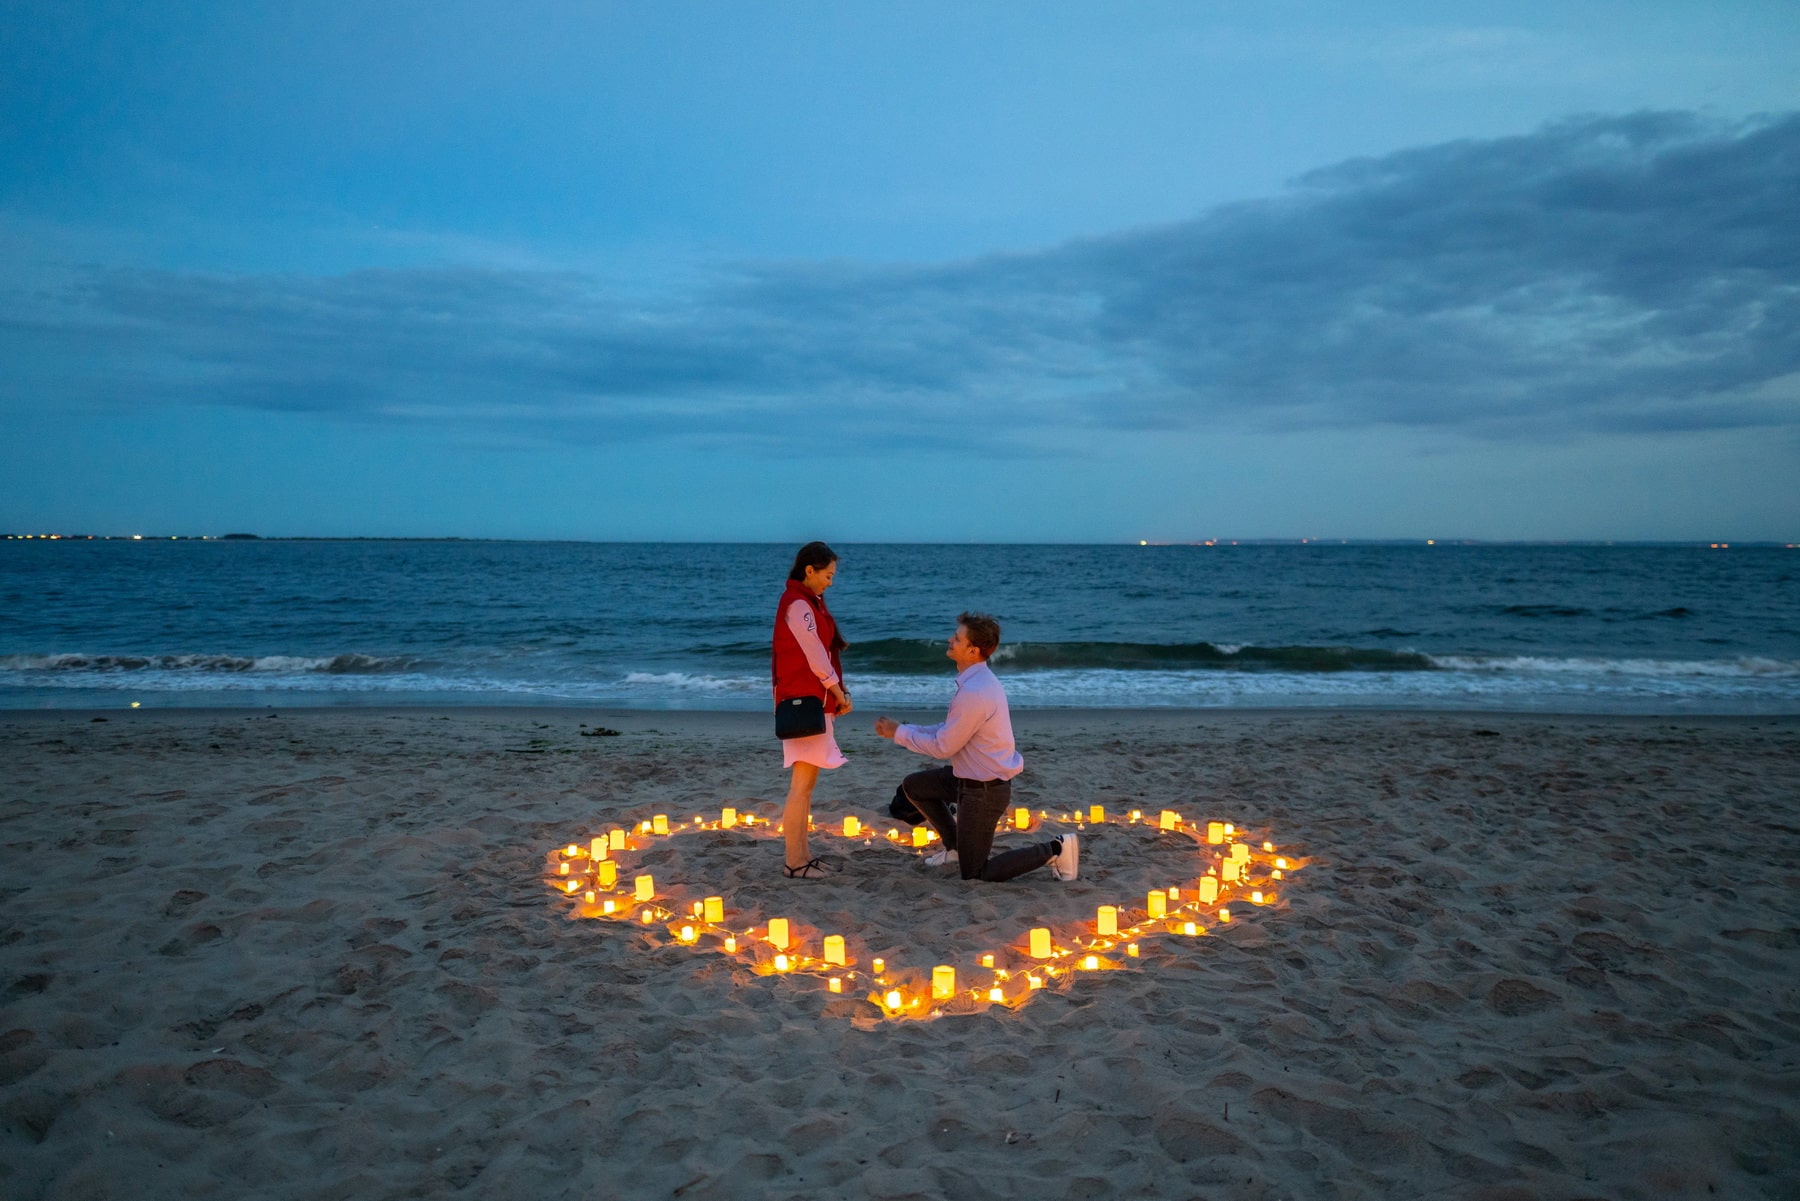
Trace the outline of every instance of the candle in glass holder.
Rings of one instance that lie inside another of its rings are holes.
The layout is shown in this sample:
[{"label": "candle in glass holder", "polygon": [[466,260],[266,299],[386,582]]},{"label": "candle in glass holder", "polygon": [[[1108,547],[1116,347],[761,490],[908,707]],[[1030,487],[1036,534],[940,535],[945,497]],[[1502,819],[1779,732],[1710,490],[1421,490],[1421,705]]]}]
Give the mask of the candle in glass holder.
[{"label": "candle in glass holder", "polygon": [[903,995],[899,990],[889,990],[885,995],[884,1000],[887,1008],[891,1010],[901,1008],[904,1000]]},{"label": "candle in glass holder", "polygon": [[667,815],[663,814],[658,814],[653,817],[652,822],[652,829],[655,834],[661,835],[665,835],[669,833],[669,820]]},{"label": "candle in glass holder", "polygon": [[785,950],[789,944],[790,932],[788,919],[778,917],[770,919],[768,924],[767,939],[770,943],[779,949]]},{"label": "candle in glass holder", "polygon": [[735,935],[727,935],[724,941],[724,950],[729,953],[735,953],[737,950],[737,939]]},{"label": "candle in glass holder", "polygon": [[710,924],[716,924],[723,921],[723,904],[722,897],[715,896],[705,898],[703,904],[703,920]]},{"label": "candle in glass holder", "polygon": [[1233,823],[1228,822],[1224,824],[1224,831],[1225,836],[1230,837],[1234,835],[1235,831],[1235,827]]},{"label": "candle in glass holder", "polygon": [[1030,812],[1028,808],[1022,807],[1016,807],[1013,815],[1015,828],[1022,830],[1029,826],[1030,818]]},{"label": "candle in glass holder", "polygon": [[607,860],[596,865],[596,882],[601,887],[610,889],[616,886],[618,869],[615,861]]},{"label": "candle in glass holder", "polygon": [[1262,904],[1264,899],[1263,894],[1260,890],[1251,892],[1251,902],[1258,905]]},{"label": "candle in glass holder", "polygon": [[646,925],[651,924],[654,920],[654,914],[651,909],[647,908],[642,910],[640,915],[642,922]]},{"label": "candle in glass holder", "polygon": [[1285,857],[1278,857],[1275,861],[1275,866],[1279,869],[1285,869],[1289,866]]},{"label": "candle in glass holder", "polygon": [[1200,878],[1198,894],[1201,904],[1209,904],[1217,899],[1219,888],[1219,880],[1215,877],[1208,876]]},{"label": "candle in glass holder", "polygon": [[1197,935],[1198,931],[1196,923],[1192,921],[1184,922],[1183,933],[1189,936]]},{"label": "candle in glass holder", "polygon": [[1159,828],[1164,831],[1171,831],[1176,829],[1180,821],[1179,817],[1173,810],[1162,810],[1159,819]]},{"label": "candle in glass holder", "polygon": [[1209,845],[1219,845],[1224,842],[1225,834],[1225,825],[1221,822],[1214,821],[1207,823],[1207,841]]},{"label": "candle in glass holder", "polygon": [[681,941],[685,943],[690,943],[694,941],[696,937],[696,933],[694,927],[690,925],[682,925],[679,936]]},{"label": "candle in glass holder", "polygon": [[843,823],[843,832],[846,837],[857,837],[861,832],[861,822],[856,816],[845,816]]},{"label": "candle in glass holder", "polygon": [[1097,912],[1096,933],[1100,936],[1116,936],[1118,931],[1117,924],[1117,908],[1113,906],[1100,906]]},{"label": "candle in glass holder", "polygon": [[609,850],[621,850],[626,849],[626,834],[622,828],[610,830],[607,835]]},{"label": "candle in glass holder", "polygon": [[592,860],[601,860],[607,858],[607,842],[605,836],[598,836],[590,839],[589,850],[589,855]]},{"label": "candle in glass holder", "polygon": [[882,973],[885,969],[885,963],[884,959],[877,957],[872,960],[871,968],[874,973],[878,975]]},{"label": "candle in glass holder", "polygon": [[1163,918],[1166,913],[1166,894],[1160,890],[1153,890],[1148,893],[1147,900],[1147,910],[1149,918]]},{"label": "candle in glass holder", "polygon": [[1089,806],[1089,822],[1092,824],[1100,824],[1104,822],[1105,818],[1105,814],[1104,807],[1098,804]]},{"label": "candle in glass holder", "polygon": [[824,938],[824,957],[827,963],[843,966],[846,962],[845,953],[845,939],[840,935],[829,935]]},{"label": "candle in glass holder", "polygon": [[954,967],[950,965],[939,965],[933,968],[932,987],[933,998],[941,1000],[953,998],[956,990],[956,975]]},{"label": "candle in glass holder", "polygon": [[774,959],[774,968],[779,972],[784,972],[788,970],[790,966],[790,962],[787,954],[777,954]]},{"label": "candle in glass holder", "polygon": [[634,896],[636,900],[645,901],[652,899],[654,895],[654,883],[651,875],[645,874],[636,877],[634,883]]},{"label": "candle in glass holder", "polygon": [[1221,923],[1227,923],[1231,921],[1231,916],[1228,908],[1221,908],[1218,912],[1218,916]]},{"label": "candle in glass holder", "polygon": [[828,980],[828,988],[831,993],[837,994],[842,992],[842,979],[839,977],[830,977]]},{"label": "candle in glass holder", "polygon": [[722,828],[730,829],[735,827],[738,822],[738,814],[735,808],[726,807],[721,810],[720,824]]},{"label": "candle in glass holder", "polygon": [[1051,940],[1051,931],[1047,928],[1040,927],[1031,929],[1029,938],[1030,954],[1035,958],[1048,958],[1052,955]]}]

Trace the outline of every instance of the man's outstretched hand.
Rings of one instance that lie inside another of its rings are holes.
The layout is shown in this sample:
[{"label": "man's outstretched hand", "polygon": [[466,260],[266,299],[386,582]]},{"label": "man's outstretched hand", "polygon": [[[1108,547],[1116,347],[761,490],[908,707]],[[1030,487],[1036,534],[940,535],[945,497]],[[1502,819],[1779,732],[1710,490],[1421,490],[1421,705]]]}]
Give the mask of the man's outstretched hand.
[{"label": "man's outstretched hand", "polygon": [[885,715],[877,718],[874,724],[874,731],[881,737],[885,739],[892,739],[898,727],[899,723]]}]

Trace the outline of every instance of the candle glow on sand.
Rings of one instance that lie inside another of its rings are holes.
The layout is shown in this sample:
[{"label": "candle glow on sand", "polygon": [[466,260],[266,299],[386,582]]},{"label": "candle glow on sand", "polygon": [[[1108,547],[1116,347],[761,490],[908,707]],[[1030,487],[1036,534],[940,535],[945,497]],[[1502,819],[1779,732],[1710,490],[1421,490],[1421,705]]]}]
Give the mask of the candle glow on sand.
[{"label": "candle glow on sand", "polygon": [[[1142,946],[1165,937],[1184,941],[1236,923],[1225,903],[1236,898],[1259,911],[1280,910],[1284,877],[1306,865],[1304,859],[1274,854],[1274,840],[1239,841],[1235,823],[1197,821],[1169,808],[1146,822],[1141,811],[1108,820],[1098,805],[1035,814],[1036,825],[1065,824],[1095,834],[1094,827],[1110,826],[1119,837],[1186,840],[1197,854],[1192,876],[1165,889],[1151,890],[1140,908],[1117,901],[1097,906],[1088,919],[1036,926],[1023,911],[1015,942],[995,949],[972,948],[971,967],[891,964],[871,956],[868,971],[858,969],[860,937],[825,933],[787,916],[765,917],[727,906],[727,897],[686,890],[687,881],[658,885],[632,858],[669,839],[743,830],[763,839],[779,840],[779,824],[749,811],[726,806],[716,818],[671,824],[666,815],[654,815],[559,845],[544,856],[544,872],[553,891],[571,904],[570,918],[633,921],[644,939],[745,961],[758,976],[811,977],[828,1015],[864,1020],[918,1019],[1017,1007],[1041,991],[1067,991],[1089,973],[1140,968]],[[814,835],[915,857],[927,853],[935,837],[926,826],[889,828],[848,817],[839,825],[815,828]],[[1034,823],[1032,811],[1019,808],[1009,824],[1021,830]],[[622,872],[631,881],[625,894],[617,893]]]}]

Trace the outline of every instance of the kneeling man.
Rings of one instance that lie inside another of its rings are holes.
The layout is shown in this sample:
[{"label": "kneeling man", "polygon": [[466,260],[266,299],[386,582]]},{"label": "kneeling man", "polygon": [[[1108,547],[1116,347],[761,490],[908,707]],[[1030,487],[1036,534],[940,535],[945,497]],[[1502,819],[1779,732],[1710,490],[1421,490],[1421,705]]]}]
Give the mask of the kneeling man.
[{"label": "kneeling man", "polygon": [[1078,877],[1078,837],[1069,833],[1051,841],[990,855],[996,829],[1011,806],[1011,780],[1023,770],[1023,760],[1015,747],[1005,690],[986,662],[999,645],[1000,626],[991,615],[964,612],[948,645],[948,657],[957,665],[956,690],[945,721],[932,727],[901,724],[883,715],[875,723],[876,733],[920,754],[951,761],[949,765],[907,775],[901,789],[941,837],[943,849],[926,860],[929,865],[958,863],[962,878],[1001,882],[1047,865],[1058,880],[1071,881]]}]

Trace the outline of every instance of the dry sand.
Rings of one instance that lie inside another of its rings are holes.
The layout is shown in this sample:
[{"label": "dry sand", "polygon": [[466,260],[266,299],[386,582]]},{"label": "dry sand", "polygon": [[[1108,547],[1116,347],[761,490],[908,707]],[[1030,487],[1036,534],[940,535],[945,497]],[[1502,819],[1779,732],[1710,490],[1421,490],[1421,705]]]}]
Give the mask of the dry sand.
[{"label": "dry sand", "polygon": [[[875,1007],[624,922],[575,920],[541,874],[546,851],[618,822],[777,805],[785,782],[762,716],[515,709],[0,714],[6,764],[0,812],[0,1195],[11,1201],[79,1197],[943,1197],[1794,1198],[1800,1179],[1800,721],[1263,713],[1018,713],[1032,805],[1162,809],[1232,821],[1310,861],[1273,905],[1197,939],[1152,940],[1132,970],[1089,975],[1020,1007],[925,1021],[877,1021]],[[1032,925],[1090,919],[1095,906],[1172,882],[1176,842],[1110,826],[1087,837],[1081,881],[1064,886],[1043,871],[1006,885],[965,884],[883,843],[815,842],[842,870],[825,883],[781,882],[775,841],[699,833],[644,852],[679,900],[725,893],[739,917],[788,913],[798,926],[849,934],[854,954],[923,965],[1016,941]],[[816,818],[873,817],[917,758],[878,741],[858,719],[842,738],[852,763],[821,783]],[[620,737],[581,737],[581,723],[610,725]]]}]

